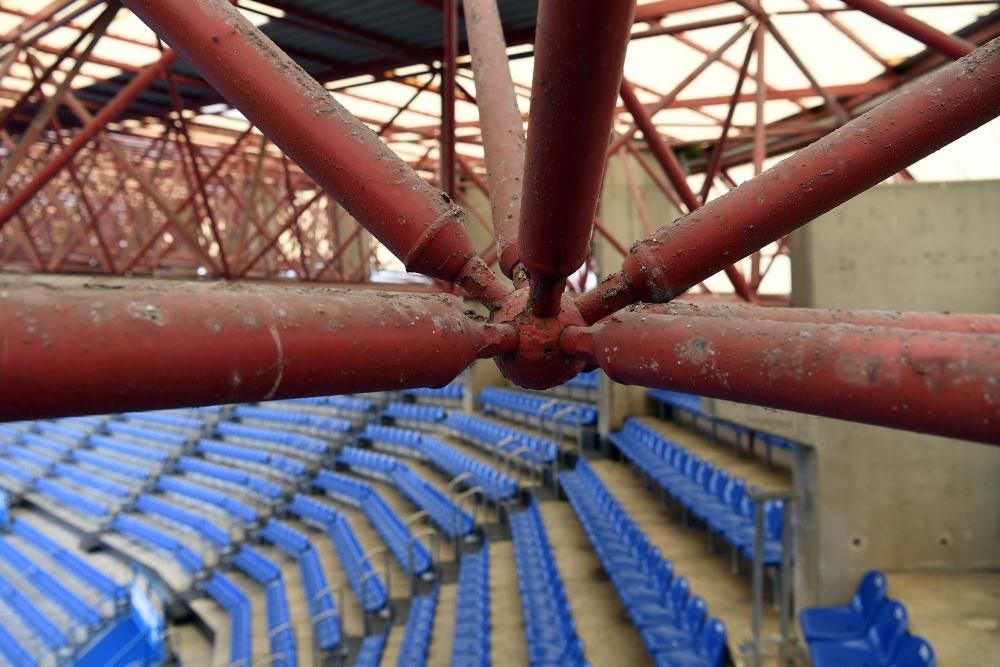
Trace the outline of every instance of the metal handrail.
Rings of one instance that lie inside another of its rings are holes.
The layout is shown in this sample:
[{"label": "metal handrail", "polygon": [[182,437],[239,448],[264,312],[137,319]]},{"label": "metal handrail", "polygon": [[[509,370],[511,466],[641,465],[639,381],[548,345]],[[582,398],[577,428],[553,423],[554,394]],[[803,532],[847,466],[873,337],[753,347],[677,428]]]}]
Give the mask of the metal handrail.
[{"label": "metal handrail", "polygon": [[536,411],[539,421],[538,429],[540,433],[544,434],[544,413],[550,408],[562,402],[558,399],[551,399],[539,407]]},{"label": "metal handrail", "polygon": [[[456,529],[455,534],[456,561],[460,561],[462,553],[461,548],[461,532],[463,513],[463,503],[467,500],[476,496],[485,497],[483,489],[478,486],[473,486],[459,494],[455,500],[457,511],[454,512],[453,519],[453,524]],[[473,524],[473,530],[479,521],[479,514],[478,509],[479,505],[473,504],[472,510]]]},{"label": "metal handrail", "polygon": [[414,533],[410,533],[407,542],[407,561],[411,584],[411,594],[415,595],[417,591],[417,584],[418,576],[415,571],[414,564],[414,543],[419,543],[420,538],[426,535],[430,535],[431,539],[431,543],[429,553],[436,554],[432,560],[432,567],[435,560],[440,562],[440,554],[438,536],[437,531],[432,526],[428,526]]},{"label": "metal handrail", "polygon": [[495,463],[499,463],[499,458],[505,453],[503,447],[509,442],[516,442],[520,439],[514,435],[508,435],[495,444],[492,449],[493,459]]}]

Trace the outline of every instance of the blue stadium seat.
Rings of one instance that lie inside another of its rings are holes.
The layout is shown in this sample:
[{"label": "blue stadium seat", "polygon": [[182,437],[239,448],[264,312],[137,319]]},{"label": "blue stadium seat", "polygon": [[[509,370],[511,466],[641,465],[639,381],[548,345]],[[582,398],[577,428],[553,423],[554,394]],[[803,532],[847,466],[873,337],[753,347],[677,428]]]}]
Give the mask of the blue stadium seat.
[{"label": "blue stadium seat", "polygon": [[19,537],[57,563],[76,579],[100,593],[103,598],[117,602],[124,600],[127,594],[127,590],[105,574],[97,570],[81,559],[29,524],[22,520],[18,519],[11,524],[11,533]]},{"label": "blue stadium seat", "polygon": [[354,663],[354,667],[378,667],[384,651],[388,633],[388,628],[375,634],[365,636],[360,645]]},{"label": "blue stadium seat", "polygon": [[438,596],[438,588],[435,584],[432,592],[412,598],[405,628],[403,640],[399,653],[397,664],[409,667],[422,667],[426,665],[427,657],[435,615]]},{"label": "blue stadium seat", "polygon": [[219,457],[236,461],[243,461],[272,468],[282,473],[295,477],[300,477],[306,474],[307,466],[296,459],[252,448],[211,439],[200,439],[195,447],[196,451],[207,457]]},{"label": "blue stadium seat", "polygon": [[681,648],[663,651],[653,656],[656,667],[721,667],[726,664],[728,652],[725,625],[717,619],[710,619],[705,624],[694,648]]},{"label": "blue stadium seat", "polygon": [[436,424],[442,422],[446,416],[446,411],[438,406],[414,403],[392,402],[383,409],[381,416],[392,419],[399,424]]},{"label": "blue stadium seat", "polygon": [[[557,420],[559,424],[572,426],[597,424],[597,410],[593,406],[583,403],[554,399],[522,392],[494,387],[485,387],[479,395],[479,402],[488,408],[505,410],[534,418],[541,418],[548,421]],[[575,407],[576,411],[568,411],[569,407]]]},{"label": "blue stadium seat", "polygon": [[172,476],[162,476],[157,481],[157,489],[164,493],[174,493],[206,502],[222,509],[243,522],[251,523],[257,520],[257,513],[254,508],[214,489],[210,489]]},{"label": "blue stadium seat", "polygon": [[489,542],[484,542],[478,552],[463,555],[460,563],[458,577],[458,588],[455,612],[455,622],[451,662],[452,667],[488,667],[491,663],[490,591],[489,580]]},{"label": "blue stadium seat", "polygon": [[295,636],[292,627],[281,570],[275,564],[251,547],[244,545],[234,557],[232,562],[238,568],[253,579],[265,589],[266,616],[268,624],[271,654],[281,658],[274,664],[292,667],[297,664]]},{"label": "blue stadium seat", "polygon": [[170,521],[192,529],[218,549],[224,549],[232,543],[228,532],[201,515],[176,506],[161,499],[148,494],[141,494],[136,500],[134,507],[138,511],[162,517]]},{"label": "blue stadium seat", "polygon": [[530,664],[584,665],[583,645],[577,634],[569,605],[541,519],[537,504],[533,501],[527,510],[510,515],[510,525],[514,546],[517,576],[529,659]]},{"label": "blue stadium seat", "polygon": [[907,632],[907,613],[902,604],[893,600],[884,600],[879,606],[873,622],[863,636],[851,639],[833,640],[817,640],[809,643],[809,651],[813,667],[867,667],[871,665],[885,665],[890,661]]},{"label": "blue stadium seat", "polygon": [[169,554],[189,573],[196,574],[204,568],[204,564],[200,556],[176,538],[160,530],[127,515],[117,515],[112,522],[111,527],[131,539],[147,547],[163,551]]},{"label": "blue stadium seat", "polygon": [[251,474],[239,469],[208,462],[191,457],[182,457],[177,462],[175,468],[180,471],[192,474],[197,474],[222,480],[247,487],[268,500],[277,500],[283,497],[284,493],[281,486],[258,476]]},{"label": "blue stadium seat", "polygon": [[878,609],[887,596],[887,578],[881,571],[872,570],[863,576],[855,593],[848,604],[835,607],[801,609],[799,616],[801,630],[806,641],[811,642],[817,640],[838,640],[854,638],[863,635],[870,626]]},{"label": "blue stadium seat", "polygon": [[241,591],[222,573],[215,572],[209,580],[204,585],[205,592],[230,614],[230,651],[228,663],[229,667],[249,667],[252,663],[252,637],[251,604],[245,594]]},{"label": "blue stadium seat", "polygon": [[907,635],[900,642],[894,655],[886,667],[936,667],[936,658],[933,649],[927,641],[920,637],[912,635]]},{"label": "blue stadium seat", "polygon": [[530,463],[536,465],[550,463],[555,460],[558,450],[557,445],[551,440],[540,438],[478,416],[455,412],[448,414],[443,426],[455,436],[468,441],[493,453],[509,454],[523,447],[529,448],[521,457]]}]

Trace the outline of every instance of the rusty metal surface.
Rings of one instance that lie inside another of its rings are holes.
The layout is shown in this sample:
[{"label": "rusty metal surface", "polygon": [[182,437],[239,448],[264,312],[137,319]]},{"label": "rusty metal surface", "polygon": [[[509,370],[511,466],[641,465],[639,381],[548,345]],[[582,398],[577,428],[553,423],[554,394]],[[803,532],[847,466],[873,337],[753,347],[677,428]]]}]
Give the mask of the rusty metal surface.
[{"label": "rusty metal surface", "polygon": [[445,385],[475,359],[510,352],[517,343],[513,327],[485,323],[465,315],[461,300],[448,295],[401,294],[321,288],[303,289],[187,283],[10,277],[0,279],[0,419],[7,420],[224,403]]},{"label": "rusty metal surface", "polygon": [[[407,164],[386,147],[375,133],[338,103],[326,90],[225,0],[198,0],[194,2],[174,0],[126,0],[125,4],[199,69],[205,78],[350,213],[413,271],[450,281],[473,272],[479,262],[464,224],[463,212],[445,193],[429,185]],[[485,292],[498,290],[481,275],[467,284],[476,289],[482,280]]]},{"label": "rusty metal surface", "polygon": [[635,301],[662,302],[670,300],[739,259],[780,238],[932,152],[1000,115],[1000,37],[944,68],[721,197],[639,241],[624,260],[623,271],[577,301],[586,321],[593,322]]},{"label": "rusty metal surface", "polygon": [[567,328],[561,342],[567,351],[583,355],[590,362],[598,364],[615,382],[682,391],[710,397],[1000,445],[1000,335],[919,331],[897,328],[791,322],[743,318],[660,316],[640,303],[588,328]]},{"label": "rusty metal surface", "polygon": [[518,261],[518,236],[525,154],[525,135],[508,62],[502,24],[495,0],[464,0],[466,26],[475,81],[482,133],[493,223],[500,268],[507,277],[514,277],[514,268]]}]

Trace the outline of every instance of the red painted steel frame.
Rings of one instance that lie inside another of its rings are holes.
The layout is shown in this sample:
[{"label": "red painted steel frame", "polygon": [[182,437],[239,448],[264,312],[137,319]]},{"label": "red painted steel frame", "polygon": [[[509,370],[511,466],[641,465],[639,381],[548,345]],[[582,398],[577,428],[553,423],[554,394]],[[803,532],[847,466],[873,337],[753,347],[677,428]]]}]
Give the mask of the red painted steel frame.
[{"label": "red painted steel frame", "polygon": [[114,289],[104,281],[99,287],[82,279],[46,278],[4,279],[0,284],[0,303],[6,316],[0,319],[0,379],[0,420],[40,418],[64,415],[226,403],[310,395],[324,395],[447,384],[475,359],[510,352],[517,344],[513,327],[480,322],[465,315],[462,300],[446,295],[413,295],[317,288],[296,290],[211,284],[123,281]]},{"label": "red painted steel frame", "polygon": [[445,194],[429,185],[380,141],[375,133],[336,102],[335,98],[225,0],[127,0],[123,3],[197,67],[200,73],[253,123],[413,271],[461,284],[471,295],[496,308],[507,291],[479,259],[464,224],[462,210]]},{"label": "red painted steel frame", "polygon": [[540,3],[536,32],[536,48],[524,178],[524,189],[519,236],[520,259],[530,273],[534,286],[541,284],[550,295],[539,297],[545,308],[535,314],[549,316],[558,311],[558,297],[550,298],[553,292],[562,293],[562,281],[582,265],[587,255],[603,177],[603,169],[635,6],[634,0],[610,2],[603,0],[547,0]]},{"label": "red painted steel frame", "polygon": [[666,316],[648,312],[639,304],[589,328],[569,328],[562,334],[563,347],[599,365],[614,382],[668,389],[765,406],[1000,445],[1000,336],[837,324],[806,323],[745,318]]},{"label": "red painted steel frame", "polygon": [[586,321],[596,321],[635,301],[666,302],[737,260],[782,237],[865,190],[892,176],[903,168],[1000,115],[1000,38],[996,38],[970,55],[943,68],[723,196],[638,242],[625,260],[622,270],[576,301]]},{"label": "red painted steel frame", "polygon": [[495,238],[500,267],[504,274],[513,279],[515,266],[518,262],[518,237],[525,152],[525,137],[507,57],[502,25],[495,0],[464,0],[467,33],[476,85],[477,102],[482,132]]}]

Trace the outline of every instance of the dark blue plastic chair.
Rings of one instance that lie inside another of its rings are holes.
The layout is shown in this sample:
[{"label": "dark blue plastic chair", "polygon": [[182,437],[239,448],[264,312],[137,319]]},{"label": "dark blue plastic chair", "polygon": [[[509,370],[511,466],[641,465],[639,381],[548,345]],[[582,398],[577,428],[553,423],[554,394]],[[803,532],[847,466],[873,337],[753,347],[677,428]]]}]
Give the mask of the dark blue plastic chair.
[{"label": "dark blue plastic chair", "polygon": [[800,612],[800,627],[807,642],[818,640],[832,640],[854,638],[863,635],[870,625],[878,608],[887,595],[887,580],[882,572],[873,570],[864,575],[855,594],[849,603],[842,606],[805,609]]},{"label": "dark blue plastic chair", "polygon": [[810,644],[810,651],[813,667],[873,667],[886,665],[896,653],[901,641],[907,633],[907,614],[902,604],[893,600],[886,600],[879,608],[874,622],[863,637],[836,641],[816,641]]},{"label": "dark blue plastic chair", "polygon": [[720,620],[713,618],[706,622],[694,647],[669,650],[660,652],[655,655],[655,663],[657,667],[721,667],[726,664],[727,650],[726,630],[724,625]]},{"label": "dark blue plastic chair", "polygon": [[921,637],[908,635],[901,640],[893,657],[886,667],[936,667],[936,660],[934,652],[930,644]]}]

